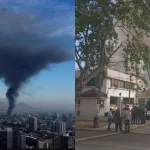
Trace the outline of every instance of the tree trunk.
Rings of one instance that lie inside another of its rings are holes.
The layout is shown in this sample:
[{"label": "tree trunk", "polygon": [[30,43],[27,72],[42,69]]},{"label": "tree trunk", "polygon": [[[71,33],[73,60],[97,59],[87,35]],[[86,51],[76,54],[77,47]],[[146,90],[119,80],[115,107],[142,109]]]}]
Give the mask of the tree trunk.
[{"label": "tree trunk", "polygon": [[79,108],[80,95],[80,92],[77,92],[75,96],[75,111],[76,115],[77,115]]},{"label": "tree trunk", "polygon": [[94,119],[93,127],[95,128],[99,128],[100,126],[100,118],[97,114],[94,118]]},{"label": "tree trunk", "polygon": [[100,104],[101,96],[101,88],[103,84],[104,75],[105,63],[106,59],[105,61],[106,56],[105,58],[105,51],[103,47],[102,50],[100,52],[100,56],[102,56],[101,60],[100,58],[99,67],[98,69],[99,71],[97,79],[97,90],[98,88],[97,93],[97,104],[99,104],[98,112],[94,118],[94,120],[93,127],[98,128],[100,127],[100,108],[101,102]]}]

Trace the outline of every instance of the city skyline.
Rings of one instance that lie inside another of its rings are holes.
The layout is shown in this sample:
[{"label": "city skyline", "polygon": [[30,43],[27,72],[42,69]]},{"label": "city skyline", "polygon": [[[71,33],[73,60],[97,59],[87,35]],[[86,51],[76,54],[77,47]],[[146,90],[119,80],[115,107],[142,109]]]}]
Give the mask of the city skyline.
[{"label": "city skyline", "polygon": [[[5,25],[0,27],[0,32],[4,28],[7,35],[11,30],[18,30],[18,29],[15,23],[18,23],[14,18],[19,16],[16,15],[20,14],[26,17],[25,20],[20,23],[20,29],[22,29],[26,32],[33,32],[37,31],[41,38],[44,43],[48,43],[48,40],[56,41],[67,50],[73,53],[74,49],[74,2],[72,1],[66,0],[62,2],[59,0],[52,2],[47,0],[39,1],[40,0],[34,1],[22,1],[16,0],[12,2],[2,1],[0,3],[1,16],[3,15],[2,13],[6,12],[6,13],[10,11],[12,16],[9,16],[9,12],[7,15],[8,18],[14,17],[13,23],[12,22],[12,19],[8,19],[6,24],[5,19],[6,18],[2,18],[2,21]],[[55,107],[63,104],[66,106],[64,109],[68,107],[74,109],[74,70],[75,66],[74,64],[74,60],[70,60],[57,64],[51,64],[48,69],[44,69],[30,78],[28,82],[25,82],[19,92],[19,97],[17,98],[17,102],[24,102],[27,104],[36,106],[36,103],[38,108],[41,104],[46,107],[50,106],[51,107]],[[2,78],[0,81],[0,98],[5,98],[5,95],[8,88],[4,83]],[[30,22],[28,24],[28,16],[35,19],[31,19],[36,23],[37,30],[34,30],[34,25],[29,28]],[[8,24],[12,23],[10,27]]]}]

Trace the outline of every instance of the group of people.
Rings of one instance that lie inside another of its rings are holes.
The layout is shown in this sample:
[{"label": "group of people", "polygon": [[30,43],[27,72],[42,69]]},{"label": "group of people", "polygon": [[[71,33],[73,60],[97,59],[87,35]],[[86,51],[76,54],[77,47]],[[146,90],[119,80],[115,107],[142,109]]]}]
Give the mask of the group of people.
[{"label": "group of people", "polygon": [[140,104],[140,107],[138,107],[134,106],[131,110],[131,115],[132,117],[131,124],[145,124],[146,122],[146,120],[147,110],[145,106],[141,106]]},{"label": "group of people", "polygon": [[130,132],[130,124],[145,124],[146,122],[146,108],[141,106],[139,107],[134,107],[130,110],[129,106],[125,107],[123,111],[122,111],[120,115],[120,111],[118,108],[115,112],[111,107],[110,110],[108,113],[108,129],[109,131],[112,123],[113,121],[115,124],[115,130],[117,133],[118,129],[123,132],[122,126],[123,122],[124,122],[125,129],[124,130],[125,133]]}]

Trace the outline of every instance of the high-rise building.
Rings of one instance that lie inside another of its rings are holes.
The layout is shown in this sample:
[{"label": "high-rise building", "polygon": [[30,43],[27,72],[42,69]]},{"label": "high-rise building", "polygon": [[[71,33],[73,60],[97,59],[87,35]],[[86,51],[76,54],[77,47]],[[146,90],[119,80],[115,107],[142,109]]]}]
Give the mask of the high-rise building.
[{"label": "high-rise building", "polygon": [[62,134],[66,133],[66,123],[59,121],[58,120],[55,124],[55,129],[57,130],[54,130],[58,133]]},{"label": "high-rise building", "polygon": [[70,121],[69,120],[66,124],[67,128],[66,126],[67,130],[68,130],[72,129],[73,125],[72,127],[72,122]]},{"label": "high-rise building", "polygon": [[49,147],[49,143],[46,141],[37,140],[37,143],[36,148],[39,149],[48,149]]},{"label": "high-rise building", "polygon": [[53,148],[56,149],[61,149],[61,136],[59,135],[55,135],[53,141]]},{"label": "high-rise building", "polygon": [[44,148],[43,143],[43,141],[38,140],[37,143],[37,147],[36,145],[37,149],[43,149]]},{"label": "high-rise building", "polygon": [[12,133],[12,138],[13,136],[12,141],[12,146],[15,150],[15,147],[17,150],[18,146],[18,139],[20,135],[20,131],[16,128],[13,128]]},{"label": "high-rise building", "polygon": [[30,117],[29,120],[29,128],[30,132],[33,132],[37,130],[37,118],[35,117]]},{"label": "high-rise building", "polygon": [[13,136],[12,129],[13,128],[7,128],[5,129],[0,131],[0,148],[9,149],[13,148],[12,145],[12,136],[13,138],[12,134]]},{"label": "high-rise building", "polygon": [[24,135],[20,135],[18,138],[18,148],[22,149],[26,149],[26,136]]},{"label": "high-rise building", "polygon": [[51,132],[55,132],[55,121],[49,121],[49,129]]}]

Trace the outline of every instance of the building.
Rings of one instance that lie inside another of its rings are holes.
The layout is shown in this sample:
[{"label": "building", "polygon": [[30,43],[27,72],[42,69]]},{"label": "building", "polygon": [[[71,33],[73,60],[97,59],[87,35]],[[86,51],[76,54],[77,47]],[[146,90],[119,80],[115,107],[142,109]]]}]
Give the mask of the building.
[{"label": "building", "polygon": [[36,148],[39,149],[48,149],[49,147],[49,143],[47,141],[43,141],[39,140],[38,139]]},{"label": "building", "polygon": [[18,148],[22,149],[26,149],[26,136],[25,135],[21,135],[19,136],[18,137]]},{"label": "building", "polygon": [[8,129],[2,130],[0,132],[0,148],[5,149],[9,149],[13,148],[12,145],[12,143],[13,133],[11,128],[6,128]]},{"label": "building", "polygon": [[[96,85],[96,79],[93,79],[88,82],[86,86],[83,90],[83,94],[81,96],[78,106],[78,111],[76,117],[77,120],[93,120],[94,116],[98,113],[100,116],[104,116],[109,110],[111,108],[115,109],[117,108],[119,104],[121,99],[123,100],[123,104],[130,104],[130,106],[131,108],[134,103],[137,103],[136,98],[136,88],[137,84],[141,86],[142,86],[143,82],[139,80],[134,77],[132,77],[129,75],[122,72],[117,71],[109,69],[107,69],[106,73],[106,77],[103,81],[103,85],[101,91],[101,99],[98,103],[97,98],[97,93],[95,89]],[[78,78],[79,73],[77,70],[76,74],[76,78]],[[130,99],[129,97],[130,94]]]},{"label": "building", "polygon": [[64,149],[75,149],[75,138],[72,136],[62,136],[61,139],[61,148]]},{"label": "building", "polygon": [[49,129],[51,132],[55,132],[55,121],[49,121]]},{"label": "building", "polygon": [[35,132],[37,129],[37,118],[35,117],[30,117],[29,120],[29,131],[31,132]]},{"label": "building", "polygon": [[55,135],[53,141],[53,148],[56,149],[61,149],[61,136],[59,135]]},{"label": "building", "polygon": [[137,103],[140,105],[145,105],[147,103],[147,99],[150,98],[150,89],[143,89],[145,90],[138,91],[136,94]]},{"label": "building", "polygon": [[55,132],[62,134],[66,133],[66,127],[67,127],[65,122],[57,121],[55,123]]}]

